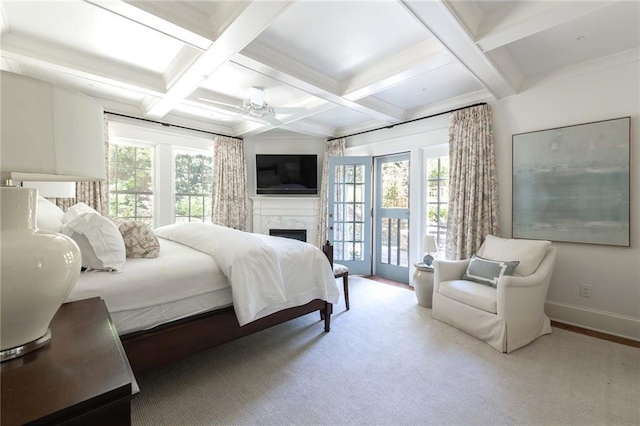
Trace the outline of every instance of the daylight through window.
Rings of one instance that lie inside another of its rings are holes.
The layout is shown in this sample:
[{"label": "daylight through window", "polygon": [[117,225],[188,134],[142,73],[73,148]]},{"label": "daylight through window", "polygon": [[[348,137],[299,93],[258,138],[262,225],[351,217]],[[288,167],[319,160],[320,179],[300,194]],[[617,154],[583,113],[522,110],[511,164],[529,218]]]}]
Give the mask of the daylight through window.
[{"label": "daylight through window", "polygon": [[441,157],[431,158],[427,159],[427,234],[435,236],[438,252],[445,251],[448,208],[449,159],[447,155]]},{"label": "daylight through window", "polygon": [[213,169],[213,156],[202,152],[187,150],[178,150],[175,154],[175,223],[186,222],[212,222]]},{"label": "daylight through window", "polygon": [[153,148],[136,146],[123,145],[111,143],[109,149],[109,216],[119,218],[128,218],[137,220],[153,226],[153,169],[152,164]]}]

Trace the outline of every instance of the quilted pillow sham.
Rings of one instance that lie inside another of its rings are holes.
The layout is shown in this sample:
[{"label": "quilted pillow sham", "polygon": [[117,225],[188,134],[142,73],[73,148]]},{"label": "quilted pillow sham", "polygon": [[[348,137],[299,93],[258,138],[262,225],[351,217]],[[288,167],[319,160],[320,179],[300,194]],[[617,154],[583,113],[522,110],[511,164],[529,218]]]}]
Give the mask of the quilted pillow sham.
[{"label": "quilted pillow sham", "polygon": [[126,250],[126,258],[158,258],[160,250],[160,244],[151,227],[141,222],[136,221],[132,219],[111,219],[113,223],[117,226],[122,236]]},{"label": "quilted pillow sham", "polygon": [[499,261],[487,259],[474,255],[472,257],[467,269],[463,277],[464,280],[472,281],[491,286],[492,287],[497,287],[498,280],[503,276],[512,276],[520,261]]}]

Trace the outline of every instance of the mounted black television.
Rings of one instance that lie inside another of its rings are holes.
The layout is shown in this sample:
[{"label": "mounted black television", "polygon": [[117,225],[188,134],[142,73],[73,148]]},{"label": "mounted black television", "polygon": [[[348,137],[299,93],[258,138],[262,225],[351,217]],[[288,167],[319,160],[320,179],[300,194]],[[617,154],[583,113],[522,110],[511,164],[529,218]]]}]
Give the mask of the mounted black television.
[{"label": "mounted black television", "polygon": [[317,155],[290,155],[256,154],[256,194],[285,194],[289,195],[298,194],[318,194],[317,181]]}]

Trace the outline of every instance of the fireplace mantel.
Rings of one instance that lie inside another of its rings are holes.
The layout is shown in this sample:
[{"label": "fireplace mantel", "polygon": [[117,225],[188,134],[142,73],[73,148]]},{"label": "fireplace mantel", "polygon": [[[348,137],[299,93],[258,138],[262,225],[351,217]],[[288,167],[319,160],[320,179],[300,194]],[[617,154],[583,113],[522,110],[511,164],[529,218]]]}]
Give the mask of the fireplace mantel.
[{"label": "fireplace mantel", "polygon": [[261,197],[257,196],[251,198],[253,210],[253,233],[269,234],[269,229],[306,229],[307,233],[307,243],[316,244],[319,203],[319,197]]}]

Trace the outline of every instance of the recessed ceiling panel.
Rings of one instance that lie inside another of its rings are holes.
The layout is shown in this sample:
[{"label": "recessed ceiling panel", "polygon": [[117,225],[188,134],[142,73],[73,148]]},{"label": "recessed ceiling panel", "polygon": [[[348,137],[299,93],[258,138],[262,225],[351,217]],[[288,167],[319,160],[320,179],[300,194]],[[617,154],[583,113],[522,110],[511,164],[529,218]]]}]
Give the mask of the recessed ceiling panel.
[{"label": "recessed ceiling panel", "polygon": [[216,70],[200,87],[215,92],[238,99],[240,106],[243,99],[249,98],[249,91],[252,86],[263,87],[265,92],[265,101],[271,106],[280,106],[299,101],[309,96],[304,92],[281,84],[267,77],[232,62],[227,62]]},{"label": "recessed ceiling panel", "polygon": [[143,93],[133,91],[100,82],[79,77],[51,70],[47,68],[27,65],[22,65],[25,75],[48,82],[53,84],[80,92],[97,99],[104,99],[131,105],[139,106],[142,102],[145,96]]},{"label": "recessed ceiling panel", "polygon": [[458,63],[453,63],[429,72],[386,90],[375,94],[375,97],[400,108],[407,110],[426,105],[446,99],[483,89],[483,86],[463,66]]},{"label": "recessed ceiling panel", "polygon": [[420,24],[416,22],[397,1],[303,1],[296,3],[273,22],[257,39],[261,43],[302,63],[330,77],[341,80],[351,77],[389,56],[404,50],[431,37],[430,33]]},{"label": "recessed ceiling panel", "polygon": [[621,1],[584,16],[550,29],[515,42],[507,46],[508,51],[526,76],[532,76],[618,52],[639,47],[640,43],[640,2],[634,1]]},{"label": "recessed ceiling panel", "polygon": [[163,73],[167,67],[182,47],[182,43],[170,37],[107,11],[89,3],[77,1],[51,1],[33,2],[10,1],[3,3],[10,31],[16,34],[23,34],[41,40],[45,40],[76,51],[127,64],[157,73]]},{"label": "recessed ceiling panel", "polygon": [[347,127],[365,122],[372,119],[368,116],[347,108],[341,107],[337,107],[314,115],[304,120],[314,123],[335,128],[337,129]]}]

